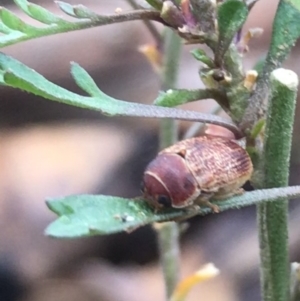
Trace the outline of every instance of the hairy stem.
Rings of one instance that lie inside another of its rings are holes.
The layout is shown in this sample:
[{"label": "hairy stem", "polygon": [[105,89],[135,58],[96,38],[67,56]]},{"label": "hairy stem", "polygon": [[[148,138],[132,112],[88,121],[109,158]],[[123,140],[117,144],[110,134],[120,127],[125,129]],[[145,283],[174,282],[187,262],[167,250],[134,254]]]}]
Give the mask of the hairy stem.
[{"label": "hairy stem", "polygon": [[[263,184],[264,188],[281,187],[288,186],[290,152],[296,99],[298,82],[297,76],[294,72],[283,69],[278,69],[272,72],[270,80],[271,86],[271,94],[269,100],[268,115],[266,125],[265,141],[263,157],[263,175],[264,179]],[[288,199],[282,198],[277,201],[272,203],[265,203],[258,206],[258,217],[260,246],[262,293],[264,301],[284,301],[289,300],[289,281],[288,234],[287,222],[288,210]]]},{"label": "hairy stem", "polygon": [[[161,78],[161,89],[166,90],[173,89],[175,86],[177,81],[178,67],[178,63],[180,55],[181,45],[181,40],[176,33],[170,30],[165,30],[164,35],[164,39],[163,52],[164,50],[163,58],[163,62]],[[171,119],[169,120],[161,120],[160,141],[160,149],[164,148],[176,142],[178,138],[177,135],[177,122]]]},{"label": "hairy stem", "polygon": [[292,47],[293,47],[300,35],[300,25],[299,21],[300,15],[300,2],[297,0],[281,0],[279,3],[273,25],[273,30],[271,43],[269,51],[263,67],[262,74],[259,76],[254,94],[250,98],[248,102],[248,106],[243,117],[243,119],[240,125],[241,129],[248,132],[260,119],[265,117],[269,90],[270,75],[272,71],[279,67],[289,53]]},{"label": "hairy stem", "polygon": [[[177,223],[173,222],[168,222],[157,227],[159,245],[160,257],[162,265],[165,282],[166,292],[166,300],[170,300],[171,297],[179,279],[180,271],[179,258],[180,254],[179,241],[179,229]],[[181,49],[181,41],[176,33],[166,28],[164,35],[163,71],[161,75],[161,85],[163,90],[174,88],[177,80],[178,69],[178,65]],[[177,138],[177,122],[174,120],[162,120],[160,130],[160,148],[164,148],[176,142]]]},{"label": "hairy stem", "polygon": [[296,262],[295,262],[291,264],[291,301],[300,301],[300,264]]},{"label": "hairy stem", "polygon": [[179,260],[180,256],[179,239],[179,231],[177,223],[173,222],[166,222],[161,224],[157,224],[155,228],[156,228],[158,234],[159,250],[161,263],[163,271],[165,286],[166,300],[170,300],[174,290],[178,282],[180,274],[180,267]]}]

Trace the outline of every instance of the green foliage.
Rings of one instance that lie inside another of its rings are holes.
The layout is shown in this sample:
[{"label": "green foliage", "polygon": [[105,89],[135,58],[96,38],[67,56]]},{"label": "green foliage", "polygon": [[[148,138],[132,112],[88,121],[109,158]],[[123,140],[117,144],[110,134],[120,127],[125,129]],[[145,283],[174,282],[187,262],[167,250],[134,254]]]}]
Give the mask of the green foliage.
[{"label": "green foliage", "polygon": [[228,0],[221,4],[218,10],[218,16],[219,36],[217,49],[215,61],[220,64],[225,53],[228,49],[236,32],[240,29],[246,20],[248,15],[248,9],[246,5],[243,1],[235,0]]},{"label": "green foliage", "polygon": [[0,47],[5,47],[20,42],[36,38],[50,35],[78,30],[109,24],[147,18],[151,20],[161,21],[160,15],[158,11],[150,10],[136,10],[125,14],[99,15],[82,5],[71,5],[61,1],[56,2],[63,12],[77,19],[76,21],[69,21],[65,20],[59,16],[52,13],[40,6],[25,0],[13,0],[23,12],[32,18],[37,20],[43,24],[43,26],[33,26],[26,23],[10,11],[4,8],[1,8],[0,13],[0,32],[2,32],[6,35],[0,36]]},{"label": "green foliage", "polygon": [[67,25],[69,22],[54,14],[40,6],[36,4],[23,0],[15,0],[15,2],[19,7],[22,10],[29,16],[34,19],[44,24],[50,25],[53,24]]},{"label": "green foliage", "polygon": [[[283,69],[277,69],[271,75],[271,91],[269,100],[268,115],[266,125],[264,149],[262,162],[264,179],[262,187],[266,188],[273,187],[284,187],[288,185],[289,175],[289,166],[292,138],[293,125],[296,101],[298,81],[297,75],[291,71]],[[261,231],[260,239],[261,245],[268,245],[269,247],[261,251],[264,266],[270,267],[265,271],[263,281],[269,287],[265,292],[265,297],[280,301],[289,300],[289,269],[288,246],[288,230],[287,226],[288,214],[288,198],[282,198],[271,204],[260,204],[258,209],[259,217],[259,224]]]},{"label": "green foliage", "polygon": [[266,106],[265,99],[267,96],[269,88],[270,75],[272,71],[281,66],[282,63],[290,52],[292,47],[300,36],[300,6],[298,0],[281,0],[278,6],[273,25],[273,30],[270,47],[266,58],[263,64],[261,75],[258,79],[255,93],[249,98],[249,103],[240,126],[246,132],[251,129],[258,120],[265,117],[267,108]]},{"label": "green foliage", "polygon": [[[279,4],[274,22],[271,44],[267,57],[259,66],[259,77],[254,91],[244,85],[245,75],[242,66],[239,49],[233,40],[243,25],[252,6],[251,1],[233,0],[222,1],[215,7],[210,0],[200,0],[164,2],[160,0],[146,0],[154,9],[142,9],[120,14],[100,15],[81,5],[74,5],[61,1],[55,1],[63,13],[74,18],[71,22],[27,0],[13,0],[26,15],[40,22],[40,27],[28,24],[11,11],[0,7],[0,48],[23,41],[50,35],[132,20],[144,20],[153,34],[159,50],[165,51],[161,67],[162,73],[161,80],[163,90],[155,101],[155,105],[147,105],[119,100],[104,94],[87,72],[76,63],[71,63],[71,73],[76,83],[88,96],[83,96],[72,92],[52,83],[33,70],[3,53],[0,53],[0,84],[23,90],[48,99],[70,105],[98,111],[106,115],[115,116],[119,115],[158,118],[180,119],[221,125],[234,132],[237,138],[247,136],[247,149],[252,152],[256,169],[253,178],[253,185],[261,185],[255,188],[281,187],[269,189],[261,189],[215,203],[220,207],[220,211],[252,205],[259,204],[258,214],[261,249],[263,294],[265,301],[286,301],[288,292],[287,198],[300,197],[300,186],[287,187],[289,171],[289,158],[296,92],[287,85],[269,79],[272,71],[280,66],[300,35],[300,0],[281,0]],[[168,210],[157,213],[142,199],[123,199],[119,197],[82,195],[47,201],[49,208],[60,217],[46,229],[46,234],[55,237],[77,237],[108,234],[123,231],[129,231],[146,224],[176,219],[185,219],[197,214],[202,215],[211,213],[211,208],[188,208],[184,210]],[[180,40],[174,33],[161,37],[149,23],[150,19],[159,22],[171,28],[189,43],[198,44],[206,44],[213,52],[214,61],[202,50],[197,49],[192,52],[194,58],[206,65],[200,71],[207,89],[186,90],[168,90],[174,87],[177,72]],[[171,108],[170,107],[205,98],[213,98],[239,126],[234,123],[213,115]],[[171,142],[174,129],[173,123],[167,120],[163,125],[165,129],[164,145]],[[265,104],[265,100],[270,90],[270,85],[272,90],[269,109]],[[265,146],[258,143],[261,139],[266,123]],[[164,18],[162,10],[167,9]]]},{"label": "green foliage", "polygon": [[[130,231],[147,224],[164,221],[172,220],[178,218],[182,219],[187,218],[192,215],[205,215],[211,213],[213,209],[205,207],[185,209],[181,210],[177,209],[166,210],[156,213],[148,206],[147,202],[140,198],[134,199],[126,199],[118,197],[99,195],[80,195],[76,196],[71,196],[59,199],[49,200],[47,202],[48,208],[60,217],[46,229],[46,234],[55,237],[69,237],[67,238],[109,234],[124,231]],[[233,197],[229,199],[216,202],[213,203],[218,205],[221,211],[253,205],[265,201],[271,202],[276,200],[281,197],[296,198],[300,196],[300,186],[292,186],[292,187],[268,189],[247,192],[242,195]]]},{"label": "green foliage", "polygon": [[63,12],[72,17],[78,18],[76,17],[78,17],[75,12],[74,7],[74,6],[68,3],[66,3],[62,1],[56,1],[57,4]]},{"label": "green foliage", "polygon": [[208,89],[190,90],[186,89],[176,90],[171,89],[165,92],[163,91],[160,92],[158,97],[155,99],[154,104],[156,105],[168,107],[172,107],[180,105],[186,103],[202,99],[213,98],[220,95],[218,95],[214,91],[206,90]]},{"label": "green foliage", "polygon": [[273,31],[271,44],[265,66],[266,69],[266,65],[271,66],[267,69],[269,69],[269,73],[280,66],[280,65],[289,53],[292,46],[294,46],[297,40],[300,36],[300,25],[299,21],[300,15],[300,8],[299,1],[280,1],[280,3],[277,10],[275,19],[273,25]]},{"label": "green foliage", "polygon": [[50,100],[56,101],[74,106],[100,111],[104,114],[112,116],[116,115],[131,116],[137,116],[151,118],[171,118],[210,123],[223,126],[228,128],[239,135],[239,131],[233,123],[229,122],[218,116],[191,111],[187,111],[178,109],[174,109],[128,102],[110,97],[104,93],[98,88],[93,80],[84,69],[81,68],[78,64],[72,63],[71,70],[71,74],[79,86],[92,97],[82,96],[69,91],[49,81],[35,71],[16,60],[0,52],[0,71],[1,75],[0,79],[1,83],[6,85],[26,91]]},{"label": "green foliage", "polygon": [[3,74],[2,83],[43,97],[49,99],[72,105],[90,109],[103,111],[105,114],[114,115],[125,109],[125,104],[123,104],[101,92],[96,86],[94,82],[84,70],[78,64],[72,64],[72,70],[71,72],[77,83],[86,91],[92,95],[96,93],[95,91],[97,88],[97,97],[91,97],[81,96],[75,93],[71,92],[56,85],[47,80],[42,76],[32,69],[31,69],[14,59],[0,52],[0,68]]},{"label": "green foliage", "polygon": [[191,51],[192,54],[195,59],[203,63],[209,67],[212,68],[214,68],[214,64],[213,60],[209,57],[203,49],[196,49]]},{"label": "green foliage", "polygon": [[18,17],[14,14],[8,10],[2,7],[1,9],[0,7],[0,18],[2,22],[5,26],[11,30],[16,31],[22,32],[22,33],[30,35],[31,34],[34,32],[34,27],[29,25],[24,22]]},{"label": "green foliage", "polygon": [[73,196],[64,198],[60,200],[52,201],[47,202],[49,208],[60,217],[47,228],[46,233],[48,235],[58,237],[78,237],[108,234],[123,231],[129,231],[133,230],[137,227],[156,221],[167,219],[169,217],[174,217],[179,216],[179,212],[173,211],[173,213],[158,215],[154,215],[152,210],[143,200],[129,200],[116,197],[87,195]]}]

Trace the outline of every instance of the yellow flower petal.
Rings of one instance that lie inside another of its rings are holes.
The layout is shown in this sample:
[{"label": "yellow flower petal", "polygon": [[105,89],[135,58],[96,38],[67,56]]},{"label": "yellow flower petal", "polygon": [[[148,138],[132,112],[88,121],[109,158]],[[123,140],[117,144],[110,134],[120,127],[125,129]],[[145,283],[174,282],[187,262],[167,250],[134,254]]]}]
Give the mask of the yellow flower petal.
[{"label": "yellow flower petal", "polygon": [[162,63],[162,58],[161,54],[155,45],[154,45],[147,44],[143,45],[138,49],[147,59],[155,72],[160,72]]},{"label": "yellow flower petal", "polygon": [[186,297],[190,290],[197,284],[206,280],[208,280],[218,275],[221,272],[211,263],[209,263],[199,270],[190,276],[181,281],[177,286],[171,298],[171,301],[183,301]]}]

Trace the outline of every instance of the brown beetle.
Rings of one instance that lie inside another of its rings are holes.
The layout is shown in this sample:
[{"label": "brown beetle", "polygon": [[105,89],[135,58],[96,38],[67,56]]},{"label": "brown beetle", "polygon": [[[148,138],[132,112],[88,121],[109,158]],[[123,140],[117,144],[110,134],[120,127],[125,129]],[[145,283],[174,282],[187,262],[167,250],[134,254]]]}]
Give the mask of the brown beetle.
[{"label": "brown beetle", "polygon": [[161,151],[157,156],[147,167],[144,173],[143,180],[142,189],[145,199],[156,209],[160,209],[166,207],[180,208],[187,207],[194,204],[205,204],[213,208],[214,211],[218,212],[218,207],[209,203],[210,198],[219,199],[225,198],[244,192],[240,187],[251,177],[253,170],[252,162],[247,152],[239,145],[235,141],[218,137],[206,136],[202,136],[181,141]]}]

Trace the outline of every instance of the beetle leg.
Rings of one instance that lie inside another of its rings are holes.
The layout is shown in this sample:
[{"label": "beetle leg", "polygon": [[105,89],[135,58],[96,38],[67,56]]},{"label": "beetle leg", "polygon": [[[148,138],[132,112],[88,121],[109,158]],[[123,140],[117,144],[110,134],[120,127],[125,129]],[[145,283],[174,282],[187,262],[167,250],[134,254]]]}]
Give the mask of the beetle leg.
[{"label": "beetle leg", "polygon": [[215,194],[214,192],[207,192],[201,191],[201,195],[194,201],[194,203],[200,205],[204,205],[210,208],[211,208],[214,213],[219,213],[219,211],[220,211],[218,206],[213,204],[209,201]]},{"label": "beetle leg", "polygon": [[199,214],[199,207],[201,206],[197,205],[191,205],[185,208],[184,209],[187,214],[186,216],[182,217],[175,218],[174,221],[179,223],[182,222],[186,221],[186,220],[191,218]]}]

